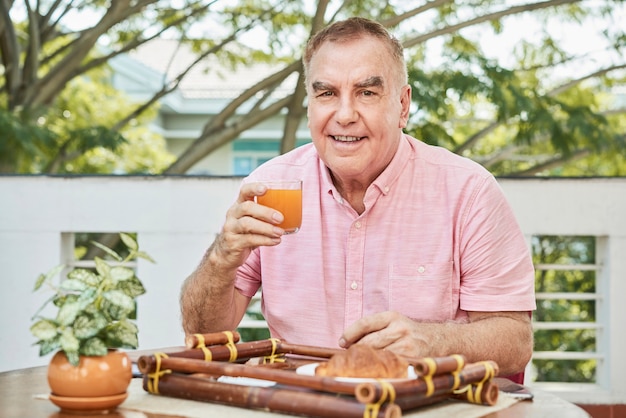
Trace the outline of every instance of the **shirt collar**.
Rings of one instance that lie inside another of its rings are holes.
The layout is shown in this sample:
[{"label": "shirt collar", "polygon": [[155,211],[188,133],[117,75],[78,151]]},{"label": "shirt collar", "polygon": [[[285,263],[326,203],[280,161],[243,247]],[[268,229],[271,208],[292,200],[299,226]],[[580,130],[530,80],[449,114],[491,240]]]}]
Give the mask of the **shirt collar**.
[{"label": "shirt collar", "polygon": [[[385,195],[389,193],[392,187],[404,169],[408,161],[412,158],[415,151],[409,142],[412,138],[405,134],[400,139],[398,148],[390,163],[385,169],[374,181],[372,185],[377,187]],[[318,156],[319,168],[321,175],[323,190],[330,194],[340,198],[340,196],[334,185],[328,168]]]},{"label": "shirt collar", "polygon": [[410,143],[411,138],[408,135],[404,134],[400,139],[397,151],[389,164],[381,174],[376,178],[372,184],[378,188],[384,195],[388,194],[404,169],[409,160],[413,157],[414,150]]}]

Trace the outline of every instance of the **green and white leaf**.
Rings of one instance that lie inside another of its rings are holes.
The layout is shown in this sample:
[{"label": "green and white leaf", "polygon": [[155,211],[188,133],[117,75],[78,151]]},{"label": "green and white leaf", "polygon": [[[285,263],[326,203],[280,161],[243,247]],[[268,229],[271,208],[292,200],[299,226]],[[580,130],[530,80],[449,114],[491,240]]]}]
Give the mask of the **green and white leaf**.
[{"label": "green and white leaf", "polygon": [[100,275],[105,279],[109,279],[110,277],[110,272],[111,268],[109,264],[107,263],[102,259],[98,257],[94,257],[94,261],[96,265],[96,269],[99,275]]},{"label": "green and white leaf", "polygon": [[106,246],[102,244],[95,241],[91,241],[92,244],[105,252],[118,261],[123,261],[123,259],[118,253]]},{"label": "green and white leaf", "polygon": [[123,242],[129,249],[133,251],[137,251],[138,249],[138,245],[135,239],[134,239],[129,235],[124,233],[120,233],[120,237]]},{"label": "green and white leaf", "polygon": [[101,278],[95,274],[90,270],[79,268],[73,270],[68,274],[68,278],[79,280],[83,282],[87,285],[91,287],[96,287],[100,284]]},{"label": "green and white leaf", "polygon": [[62,281],[59,287],[63,290],[80,292],[85,290],[89,287],[85,284],[85,282],[75,279],[68,278],[68,279]]},{"label": "green and white leaf", "polygon": [[64,348],[64,352],[69,362],[74,366],[78,366],[80,361],[80,356],[77,350],[65,350]]},{"label": "green and white leaf", "polygon": [[77,300],[67,302],[61,306],[57,315],[56,319],[59,324],[63,326],[68,326],[72,324],[81,310],[83,309],[82,304]]},{"label": "green and white leaf", "polygon": [[84,310],[97,299],[98,293],[97,289],[92,288],[88,288],[80,294],[77,300],[81,307],[81,310]]},{"label": "green and white leaf", "polygon": [[106,328],[105,334],[107,339],[107,343],[109,347],[124,348],[137,348],[138,344],[138,327],[133,323],[126,320],[122,320]]},{"label": "green and white leaf", "polygon": [[134,277],[129,280],[123,281],[124,282],[119,282],[116,288],[122,291],[127,295],[134,298],[143,294],[146,293],[146,290],[141,282],[138,278]]},{"label": "green and white leaf", "polygon": [[55,267],[45,274],[41,274],[38,278],[36,282],[34,287],[34,291],[38,290],[45,282],[56,276],[65,268],[65,264],[62,264]]},{"label": "green and white leaf", "polygon": [[117,319],[122,319],[135,309],[135,305],[134,300],[123,292],[119,290],[109,290],[111,291],[104,292],[102,296],[108,303],[107,309],[112,318]]},{"label": "green and white leaf", "polygon": [[136,257],[145,259],[153,263],[157,263],[152,259],[150,255],[142,251],[139,251],[135,253]]},{"label": "green and white leaf", "polygon": [[81,348],[80,353],[86,356],[103,356],[107,354],[108,350],[107,346],[103,340],[99,338],[91,338],[86,340]]},{"label": "green and white leaf", "polygon": [[54,297],[53,302],[53,304],[59,308],[67,303],[69,303],[77,301],[79,297],[79,295],[75,294],[58,294]]},{"label": "green and white leaf", "polygon": [[94,316],[84,315],[79,315],[74,322],[73,329],[74,327],[74,335],[80,340],[85,340],[95,336],[103,329],[106,327],[108,322],[104,316],[100,314]]},{"label": "green and white leaf", "polygon": [[59,333],[56,323],[50,320],[46,319],[42,319],[33,324],[30,328],[30,332],[38,339],[43,341],[50,340],[56,337]]},{"label": "green and white leaf", "polygon": [[65,328],[62,333],[59,340],[61,347],[66,353],[71,352],[78,352],[80,344],[79,340],[75,336],[71,328]]},{"label": "green and white leaf", "polygon": [[53,339],[42,341],[38,341],[40,342],[36,343],[40,345],[39,356],[44,356],[54,351],[58,351],[61,347],[60,342],[60,338],[53,338]]},{"label": "green and white leaf", "polygon": [[114,266],[116,267],[111,268],[110,272],[113,283],[116,284],[119,282],[129,280],[135,276],[135,272],[131,269],[126,267],[118,266]]}]

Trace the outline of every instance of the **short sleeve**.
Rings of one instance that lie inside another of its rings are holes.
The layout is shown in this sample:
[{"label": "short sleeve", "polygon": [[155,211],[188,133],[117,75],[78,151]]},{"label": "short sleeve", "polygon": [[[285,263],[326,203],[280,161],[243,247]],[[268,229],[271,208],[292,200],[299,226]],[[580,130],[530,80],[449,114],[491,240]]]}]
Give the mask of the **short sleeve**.
[{"label": "short sleeve", "polygon": [[514,214],[494,176],[487,176],[483,183],[479,185],[465,212],[460,237],[460,308],[466,311],[516,311],[536,309],[534,289],[534,269],[528,246]]},{"label": "short sleeve", "polygon": [[253,250],[243,265],[238,268],[235,281],[235,287],[244,295],[248,297],[253,297],[260,287],[261,285],[261,281],[259,249]]}]

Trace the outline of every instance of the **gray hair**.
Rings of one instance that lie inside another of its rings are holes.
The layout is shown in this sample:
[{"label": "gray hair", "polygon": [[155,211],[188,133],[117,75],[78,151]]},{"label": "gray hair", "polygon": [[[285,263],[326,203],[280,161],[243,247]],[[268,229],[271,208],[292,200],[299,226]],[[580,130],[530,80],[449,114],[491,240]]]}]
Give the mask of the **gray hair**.
[{"label": "gray hair", "polygon": [[314,55],[321,46],[326,42],[340,42],[357,39],[366,36],[371,36],[384,42],[394,60],[394,64],[397,69],[403,84],[407,84],[407,72],[403,47],[399,40],[389,33],[385,27],[376,21],[360,17],[353,17],[351,18],[333,23],[317,32],[307,43],[304,53],[303,60],[305,76],[308,74],[310,63]]}]

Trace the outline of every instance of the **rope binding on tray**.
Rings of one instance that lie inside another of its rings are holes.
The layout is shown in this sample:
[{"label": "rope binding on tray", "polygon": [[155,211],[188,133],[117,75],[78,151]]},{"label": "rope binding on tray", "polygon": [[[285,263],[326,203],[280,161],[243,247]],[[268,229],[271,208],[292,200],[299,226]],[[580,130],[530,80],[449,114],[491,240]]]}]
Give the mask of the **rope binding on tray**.
[{"label": "rope binding on tray", "polygon": [[168,369],[164,370],[161,370],[161,360],[164,358],[168,358],[167,354],[160,352],[154,353],[154,357],[156,361],[156,367],[154,372],[148,374],[147,388],[149,392],[155,394],[159,394],[159,387],[158,389],[159,382],[159,378],[164,375],[172,372],[173,371]]},{"label": "rope binding on tray", "polygon": [[365,406],[364,413],[364,418],[377,418],[382,404],[386,402],[393,403],[396,398],[396,393],[394,388],[392,384],[385,380],[379,379],[375,380],[380,384],[382,391],[381,395],[378,400],[374,403],[370,403]]}]

